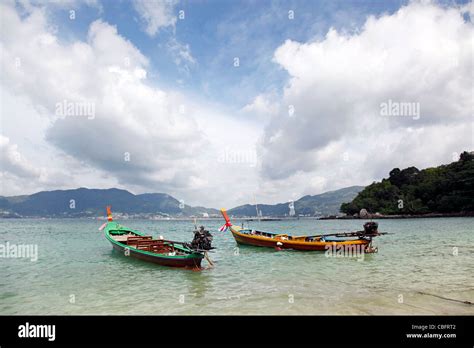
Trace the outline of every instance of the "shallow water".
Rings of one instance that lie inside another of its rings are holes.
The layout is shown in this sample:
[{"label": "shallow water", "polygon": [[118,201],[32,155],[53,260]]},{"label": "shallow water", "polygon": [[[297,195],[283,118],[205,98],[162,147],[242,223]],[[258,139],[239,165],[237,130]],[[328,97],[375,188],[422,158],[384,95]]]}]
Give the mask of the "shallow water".
[{"label": "shallow water", "polygon": [[[474,281],[472,276],[474,249],[473,218],[439,218],[426,219],[380,220],[379,231],[395,233],[376,238],[375,243],[379,248],[378,254],[364,255],[364,259],[326,257],[324,252],[275,251],[271,249],[237,245],[229,232],[217,232],[222,221],[202,221],[213,232],[215,251],[209,255],[216,265],[212,268],[198,271],[168,268],[129,258],[116,252],[98,229],[103,221],[80,219],[37,220],[33,219],[0,219],[0,244],[38,244],[38,260],[33,262],[25,258],[0,258],[0,314],[218,314],[474,314],[473,306],[418,293],[423,292],[448,298],[474,302]],[[293,234],[312,234],[359,230],[364,222],[356,220],[298,220],[294,221],[250,222],[251,228],[280,232],[289,231]],[[174,221],[120,220],[123,225],[172,240],[192,240],[192,222]]]}]

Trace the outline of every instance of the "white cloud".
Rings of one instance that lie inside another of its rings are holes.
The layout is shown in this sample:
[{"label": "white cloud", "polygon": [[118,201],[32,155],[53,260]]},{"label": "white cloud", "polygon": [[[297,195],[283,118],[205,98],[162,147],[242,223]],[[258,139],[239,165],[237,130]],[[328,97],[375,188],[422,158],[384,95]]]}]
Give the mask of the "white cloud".
[{"label": "white cloud", "polygon": [[7,172],[19,177],[28,178],[34,178],[40,176],[40,171],[35,168],[35,166],[28,162],[25,157],[21,155],[16,144],[11,144],[10,139],[0,134],[0,143],[1,165],[2,163],[1,169],[2,173]]},{"label": "white cloud", "polygon": [[197,63],[194,57],[192,56],[191,51],[189,44],[184,44],[180,42],[174,37],[168,41],[167,46],[168,51],[173,55],[175,64],[185,73],[189,73],[191,67]]},{"label": "white cloud", "polygon": [[[216,205],[234,201],[234,196],[223,192],[238,176],[241,182],[255,174],[255,168],[243,168],[238,175],[231,175],[236,168],[231,164],[218,162],[219,151],[226,146],[236,147],[243,140],[253,145],[258,134],[241,122],[234,121],[214,105],[207,105],[187,95],[162,88],[153,87],[147,79],[148,60],[134,45],[119,34],[116,27],[99,20],[91,23],[86,41],[61,42],[43,9],[35,7],[21,18],[12,6],[2,3],[0,12],[3,29],[0,43],[3,54],[1,63],[2,73],[1,88],[3,101],[1,112],[3,126],[1,133],[16,143],[21,143],[29,155],[30,165],[41,169],[39,176],[32,177],[27,182],[10,173],[22,169],[25,174],[28,167],[13,168],[2,176],[4,185],[0,194],[16,194],[29,193],[47,188],[102,187],[121,187],[137,192],[167,192],[189,203]],[[65,117],[55,114],[57,103],[73,103],[89,102],[94,105],[95,114],[93,118],[75,115]],[[20,124],[30,124],[34,129],[22,132]],[[241,136],[228,139],[229,132],[235,132]],[[32,140],[26,141],[25,134]]]},{"label": "white cloud", "polygon": [[257,95],[252,101],[252,102],[244,106],[241,110],[242,112],[247,114],[256,119],[267,121],[269,120],[277,114],[279,110],[279,105],[271,101],[271,96],[265,95]]},{"label": "white cloud", "polygon": [[37,152],[35,156],[31,156],[25,155],[22,148],[15,143],[12,143],[9,138],[0,134],[0,181],[1,195],[11,195],[35,192],[39,189],[55,189],[59,186],[66,185],[71,182],[72,178],[69,174],[63,170],[57,168],[50,163],[45,166],[40,165],[37,157],[42,155]]},{"label": "white cloud", "polygon": [[156,1],[144,0],[134,0],[133,3],[135,9],[144,23],[146,33],[151,36],[155,36],[161,28],[170,26],[174,27],[177,19],[173,12],[177,1],[173,0],[160,0]]},{"label": "white cloud", "polygon": [[[88,54],[92,52],[97,60],[97,64],[101,66],[122,66],[130,71],[148,66],[148,59],[141,54],[141,53],[132,43],[125,39],[117,33],[117,28],[99,20],[97,20],[91,24],[88,34],[88,41],[89,47],[85,46],[79,48],[85,50],[77,53],[85,57]],[[91,48],[91,52],[87,51]]]},{"label": "white cloud", "polygon": [[[131,43],[119,35],[115,27],[101,21],[91,23],[87,42],[76,41],[70,44],[61,43],[48,25],[44,12],[36,8],[22,20],[11,6],[2,5],[2,20],[5,33],[1,42],[3,51],[2,70],[2,86],[18,95],[25,96],[40,113],[50,118],[52,123],[46,132],[46,139],[58,148],[74,157],[100,169],[114,172],[122,182],[132,182],[136,184],[157,183],[186,186],[193,169],[182,171],[177,165],[186,166],[187,161],[193,158],[198,147],[204,143],[192,114],[181,114],[179,106],[189,102],[184,95],[151,87],[146,82],[146,68],[149,62]],[[87,101],[94,104],[96,116],[92,119],[80,116],[62,118],[55,114],[55,105],[64,101],[73,102]]]},{"label": "white cloud", "polygon": [[[439,164],[451,161],[451,153],[472,147],[469,131],[472,114],[472,39],[474,32],[472,22],[463,20],[462,13],[466,9],[439,6],[431,3],[412,2],[391,15],[368,18],[363,28],[353,35],[343,34],[331,29],[323,40],[305,43],[288,40],[276,50],[273,60],[289,73],[290,77],[282,99],[275,102],[281,111],[267,125],[260,150],[262,158],[262,175],[275,182],[285,179],[292,182],[297,175],[325,176],[332,187],[337,183],[366,184],[369,179],[378,179],[394,166]],[[389,100],[419,103],[421,115],[418,121],[412,117],[386,117],[380,115],[380,104]],[[348,181],[341,179],[341,175],[333,176],[342,168],[349,168],[344,173]],[[289,118],[288,105],[294,105],[294,115]],[[345,152],[349,159],[343,160]]]}]

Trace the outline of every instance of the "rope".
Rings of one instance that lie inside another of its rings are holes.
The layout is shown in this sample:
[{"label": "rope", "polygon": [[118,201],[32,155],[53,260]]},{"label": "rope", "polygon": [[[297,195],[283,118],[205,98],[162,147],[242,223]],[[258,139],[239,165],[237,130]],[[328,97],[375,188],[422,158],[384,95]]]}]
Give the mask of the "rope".
[{"label": "rope", "polygon": [[427,293],[420,291],[416,292],[420,294],[421,294],[435,297],[446,300],[451,301],[457,302],[469,305],[474,305],[474,303],[466,300],[466,301],[449,298],[438,295]]},{"label": "rope", "polygon": [[206,260],[207,260],[211,267],[215,266],[214,265],[214,264],[210,258],[209,258],[207,250],[206,252],[205,250],[204,255]]}]

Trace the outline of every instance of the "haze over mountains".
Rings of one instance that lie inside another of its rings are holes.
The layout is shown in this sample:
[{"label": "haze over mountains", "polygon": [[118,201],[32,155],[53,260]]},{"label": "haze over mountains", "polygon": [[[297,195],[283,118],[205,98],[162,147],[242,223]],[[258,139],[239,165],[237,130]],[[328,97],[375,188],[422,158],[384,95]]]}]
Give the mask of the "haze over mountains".
[{"label": "haze over mountains", "polygon": [[[308,215],[313,216],[330,215],[334,215],[338,213],[341,205],[343,203],[352,201],[364,187],[362,186],[353,186],[316,195],[307,195],[293,202],[294,204],[295,215]],[[273,205],[261,204],[257,204],[258,208],[262,216],[269,216],[273,217],[280,216],[288,216],[290,212],[290,202],[286,202]],[[256,216],[257,212],[257,208],[255,205],[247,204],[229,210],[229,214],[236,216]]]},{"label": "haze over mountains", "polygon": [[[107,189],[94,189],[81,188],[70,190],[43,191],[30,195],[4,197],[0,195],[0,217],[88,217],[105,216],[105,205],[111,205],[113,212],[135,216],[170,216],[174,217],[209,216],[218,216],[218,209],[195,206],[190,206],[165,193],[148,193],[136,195],[124,190],[115,188]],[[294,201],[295,215],[330,215],[338,213],[342,203],[351,201],[364,187],[360,186],[354,186],[311,196],[306,196]],[[264,204],[257,204],[262,216],[288,216],[290,213],[289,202],[272,205]],[[246,204],[229,210],[230,214],[236,216],[257,216],[257,211],[255,205]]]}]

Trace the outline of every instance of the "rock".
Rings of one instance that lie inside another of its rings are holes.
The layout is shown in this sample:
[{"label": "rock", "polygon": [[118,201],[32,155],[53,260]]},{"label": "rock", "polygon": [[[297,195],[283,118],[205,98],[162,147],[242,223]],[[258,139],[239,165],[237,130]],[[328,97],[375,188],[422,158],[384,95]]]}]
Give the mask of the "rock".
[{"label": "rock", "polygon": [[359,217],[363,218],[367,218],[369,215],[366,209],[361,209],[359,213]]}]

